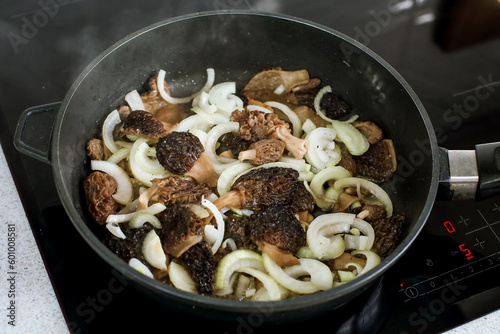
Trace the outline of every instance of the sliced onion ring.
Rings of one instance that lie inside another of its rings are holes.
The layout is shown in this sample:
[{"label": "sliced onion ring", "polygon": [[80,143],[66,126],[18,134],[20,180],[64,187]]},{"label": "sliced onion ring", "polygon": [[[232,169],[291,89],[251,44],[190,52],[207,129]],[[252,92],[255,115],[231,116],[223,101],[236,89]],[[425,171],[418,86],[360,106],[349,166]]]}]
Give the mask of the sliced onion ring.
[{"label": "sliced onion ring", "polygon": [[[222,243],[225,231],[225,223],[221,213],[220,212],[214,204],[210,201],[204,198],[202,198],[201,203],[201,205],[211,211],[216,220],[217,224],[217,230],[216,239],[212,246],[212,253],[215,254],[218,250],[220,246]],[[209,228],[209,226],[214,226],[212,225],[206,225],[205,228]]]},{"label": "sliced onion ring", "polygon": [[336,181],[333,186],[337,191],[341,191],[348,187],[352,187],[356,188],[361,187],[371,192],[385,207],[387,213],[387,217],[391,217],[393,212],[393,205],[391,200],[387,193],[378,185],[368,180],[362,178],[352,177],[348,177]]},{"label": "sliced onion ring", "polygon": [[223,134],[231,132],[235,132],[239,131],[239,122],[228,122],[226,123],[222,123],[215,126],[209,131],[205,143],[205,152],[212,162],[215,171],[220,174],[227,168],[233,165],[241,163],[236,159],[232,159],[228,158],[224,159],[218,156],[215,152],[218,140]]},{"label": "sliced onion ring", "polygon": [[143,169],[140,164],[137,160],[141,158],[145,153],[139,155],[141,145],[147,142],[147,139],[143,138],[138,138],[134,143],[131,149],[130,154],[130,158],[129,163],[131,172],[136,179],[148,187],[152,187],[152,180],[156,178],[160,179],[165,177],[171,173],[165,170],[161,173],[155,174],[149,172]]},{"label": "sliced onion ring", "polygon": [[125,95],[125,99],[132,111],[139,110],[145,110],[145,107],[142,99],[140,95],[137,90],[133,90],[131,91]]},{"label": "sliced onion ring", "polygon": [[160,238],[156,233],[155,230],[150,230],[146,235],[143,240],[142,251],[145,259],[149,264],[158,269],[163,270],[167,270],[167,263],[166,265],[167,258],[163,250]]},{"label": "sliced onion ring", "polygon": [[302,122],[297,114],[290,108],[286,105],[282,103],[274,101],[266,101],[265,104],[277,109],[281,111],[287,116],[290,121],[292,125],[292,132],[293,136],[298,137],[300,138],[302,134]]},{"label": "sliced onion ring", "polygon": [[228,254],[221,259],[217,267],[215,285],[218,290],[224,291],[224,293],[232,293],[232,289],[230,285],[230,279],[233,273],[240,268],[251,267],[263,271],[265,270],[262,260],[262,256],[256,252],[244,249],[239,249]]},{"label": "sliced onion ring", "polygon": [[113,153],[114,153],[120,149],[115,142],[113,135],[116,126],[121,123],[121,119],[119,113],[117,109],[115,109],[109,114],[104,121],[102,128],[102,136],[104,145]]},{"label": "sliced onion ring", "polygon": [[106,222],[109,223],[117,224],[125,222],[129,222],[135,215],[141,213],[141,212],[145,212],[150,214],[155,215],[161,212],[166,209],[166,206],[161,203],[155,203],[147,208],[136,212],[110,215],[107,218]]},{"label": "sliced onion ring", "polygon": [[319,216],[311,222],[306,233],[307,243],[310,249],[318,259],[334,259],[341,255],[345,249],[345,243],[340,234],[349,233],[352,224],[355,218],[355,214],[341,213],[333,213]]},{"label": "sliced onion ring", "polygon": [[145,211],[143,212],[138,212],[133,215],[129,222],[129,226],[133,228],[141,228],[146,223],[150,223],[153,227],[157,228],[161,228],[162,226],[160,221],[157,217],[150,213]]},{"label": "sliced onion ring", "polygon": [[136,258],[131,258],[128,263],[130,266],[131,267],[136,270],[148,277],[153,278],[154,278],[153,274],[151,272],[148,267],[141,262],[141,261]]},{"label": "sliced onion ring", "polygon": [[107,173],[115,179],[117,183],[117,188],[116,192],[113,196],[115,201],[121,204],[126,204],[130,203],[133,199],[133,190],[132,183],[128,175],[122,168],[115,164],[107,161],[95,160],[91,160],[91,170],[98,170]]},{"label": "sliced onion ring", "polygon": [[189,102],[203,91],[207,92],[212,86],[214,82],[215,78],[215,71],[211,68],[207,68],[207,80],[203,88],[198,92],[186,97],[179,98],[170,96],[165,90],[165,84],[164,86],[166,72],[164,70],[160,70],[158,74],[157,81],[158,90],[162,98],[168,102],[174,104],[180,104]]},{"label": "sliced onion ring", "polygon": [[[331,288],[333,284],[333,275],[328,266],[317,260],[311,259],[299,259],[300,265],[290,267],[283,269],[267,254],[263,252],[262,257],[264,265],[269,274],[281,285],[288,289],[297,293],[308,294]],[[311,277],[311,281],[303,281],[296,278],[305,274],[309,274]]]},{"label": "sliced onion ring", "polygon": [[380,263],[381,260],[379,256],[375,253],[371,251],[367,250],[358,250],[360,251],[355,251],[351,252],[352,255],[363,254],[366,258],[366,264],[363,269],[362,271],[358,272],[358,276],[365,274],[367,272]]},{"label": "sliced onion ring", "polygon": [[239,272],[245,273],[254,277],[262,283],[266,289],[268,294],[268,300],[271,301],[281,300],[282,293],[280,288],[277,282],[269,275],[257,269],[249,267],[244,267],[236,270]]},{"label": "sliced onion ring", "polygon": [[188,271],[181,265],[173,261],[168,265],[168,272],[170,280],[175,287],[180,290],[192,293],[197,293],[196,286],[194,281]]},{"label": "sliced onion ring", "polygon": [[315,110],[320,117],[329,122],[335,121],[334,120],[326,116],[326,115],[323,110],[321,110],[320,104],[322,99],[325,94],[333,92],[332,91],[332,89],[330,85],[321,88],[318,92],[314,99],[313,105]]}]

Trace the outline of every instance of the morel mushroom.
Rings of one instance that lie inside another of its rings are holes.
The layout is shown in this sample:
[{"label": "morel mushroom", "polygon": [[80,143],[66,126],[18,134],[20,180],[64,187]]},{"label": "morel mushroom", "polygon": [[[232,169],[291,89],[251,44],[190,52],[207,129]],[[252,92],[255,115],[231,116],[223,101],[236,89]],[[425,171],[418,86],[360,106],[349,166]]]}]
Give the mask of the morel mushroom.
[{"label": "morel mushroom", "polygon": [[306,244],[306,234],[302,226],[299,221],[290,210],[284,207],[273,205],[261,211],[259,211],[251,216],[252,226],[250,233],[251,240],[258,246],[260,250],[265,252],[272,258],[282,267],[285,267],[301,263],[293,254]]},{"label": "morel mushroom", "polygon": [[117,213],[119,209],[119,205],[112,197],[115,193],[117,189],[117,183],[115,179],[108,174],[98,171],[93,172],[84,180],[83,185],[87,206],[89,211],[96,222],[101,225],[106,223],[106,220],[109,215]]},{"label": "morel mushroom", "polygon": [[248,100],[253,99],[265,102],[271,100],[276,101],[278,97],[284,93],[290,92],[294,87],[308,82],[310,78],[307,70],[285,71],[278,67],[276,68],[261,71],[253,77],[249,81],[242,91],[243,94]]},{"label": "morel mushroom", "polygon": [[164,252],[182,260],[186,266],[196,284],[198,292],[202,294],[212,294],[214,287],[215,259],[208,243],[203,237],[203,224],[201,219],[188,208],[179,204],[171,204],[158,216],[163,227],[160,236]]},{"label": "morel mushroom", "polygon": [[388,256],[395,248],[399,241],[402,231],[405,219],[405,214],[398,214],[390,217],[377,220],[371,223],[375,233],[375,239],[374,244],[371,250],[379,255],[379,256],[384,257]]},{"label": "morel mushroom", "polygon": [[109,235],[103,242],[110,248],[110,250],[128,263],[131,258],[141,259],[144,258],[142,250],[143,241],[147,233],[153,229],[152,225],[146,223],[143,227],[139,228],[134,228],[127,224],[121,224],[120,228],[126,237],[125,239],[120,238],[112,234]]},{"label": "morel mushroom", "polygon": [[250,240],[251,224],[250,216],[239,215],[235,215],[232,211],[227,212],[227,217],[225,221],[225,230],[224,239],[233,239],[238,249],[246,249],[255,250],[257,246]]},{"label": "morel mushroom", "polygon": [[231,121],[238,122],[240,125],[240,135],[243,139],[256,141],[269,138],[276,138],[284,142],[286,150],[290,152],[298,159],[302,159],[307,151],[308,145],[308,141],[304,139],[293,136],[290,131],[289,124],[282,120],[274,113],[266,113],[254,110],[250,111],[247,110],[243,111],[235,110],[230,117]]},{"label": "morel mushroom", "polygon": [[397,165],[396,156],[393,142],[389,139],[384,139],[372,145],[371,144],[369,149],[362,155],[353,157],[356,167],[356,173],[357,175],[377,180],[384,180],[388,178],[396,171]]},{"label": "morel mushroom", "polygon": [[122,133],[129,135],[134,135],[146,138],[158,138],[163,136],[167,134],[172,131],[176,124],[173,125],[168,123],[162,122],[154,117],[153,114],[146,111],[140,110],[136,110],[131,112],[125,120],[123,126]]},{"label": "morel mushroom", "polygon": [[213,192],[207,183],[202,182],[200,183],[194,180],[184,179],[177,175],[170,175],[164,178],[152,180],[152,187],[142,193],[139,197],[138,202],[139,200],[140,209],[144,209],[148,207],[149,201],[155,201],[164,204],[184,203],[184,204],[200,202],[203,196],[208,196]]},{"label": "morel mushroom", "polygon": [[368,140],[370,144],[374,144],[382,140],[383,136],[383,132],[381,128],[373,122],[371,121],[356,121],[352,122],[352,124],[355,128],[359,130]]},{"label": "morel mushroom", "polygon": [[247,160],[255,165],[261,165],[277,161],[281,158],[285,148],[285,143],[280,140],[271,138],[273,139],[263,139],[251,144],[248,150],[239,153],[238,158],[241,161]]},{"label": "morel mushroom", "polygon": [[188,249],[199,242],[203,239],[203,223],[199,217],[188,208],[179,204],[171,204],[166,206],[166,209],[159,214],[159,219],[162,226],[160,237],[165,253],[177,258],[178,258]]},{"label": "morel mushroom", "polygon": [[228,193],[224,194],[213,202],[219,210],[227,206],[231,206],[240,209],[247,209],[258,210],[271,205],[276,205],[287,206],[292,204],[297,186],[301,182],[297,181],[298,173],[296,170],[288,168],[273,167],[269,168],[259,168],[252,170],[238,178],[233,185]]},{"label": "morel mushroom", "polygon": [[202,240],[186,250],[180,257],[180,258],[184,263],[194,281],[198,293],[205,295],[212,295],[215,288],[215,276],[216,262],[209,243],[205,240]]},{"label": "morel mushroom", "polygon": [[188,176],[193,178],[199,182],[207,182],[211,187],[215,187],[218,179],[218,175],[215,171],[211,161],[204,151],[205,150],[199,138],[192,134],[187,132],[174,132],[164,137],[160,138],[156,146],[156,155],[159,162],[164,168],[175,174]]},{"label": "morel mushroom", "polygon": [[94,139],[90,139],[87,143],[86,149],[88,157],[92,160],[105,160],[105,153],[104,144],[102,140],[97,138],[92,138]]},{"label": "morel mushroom", "polygon": [[[350,107],[347,102],[332,92],[326,92],[323,96],[320,102],[320,109],[324,111],[326,116],[331,119],[338,119],[346,115],[350,111]],[[314,100],[321,88],[318,86],[313,87],[312,83],[319,83],[311,78],[311,84],[299,86],[288,96],[291,102],[297,105],[303,105],[313,109],[314,106]]]}]

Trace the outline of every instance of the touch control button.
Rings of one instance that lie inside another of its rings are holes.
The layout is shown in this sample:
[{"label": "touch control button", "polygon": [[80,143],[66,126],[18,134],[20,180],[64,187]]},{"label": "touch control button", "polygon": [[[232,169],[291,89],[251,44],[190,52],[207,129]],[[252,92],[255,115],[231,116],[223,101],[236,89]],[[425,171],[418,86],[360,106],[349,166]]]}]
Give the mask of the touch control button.
[{"label": "touch control button", "polygon": [[407,297],[411,298],[415,298],[418,297],[419,293],[417,289],[414,287],[409,287],[405,289],[405,293]]}]

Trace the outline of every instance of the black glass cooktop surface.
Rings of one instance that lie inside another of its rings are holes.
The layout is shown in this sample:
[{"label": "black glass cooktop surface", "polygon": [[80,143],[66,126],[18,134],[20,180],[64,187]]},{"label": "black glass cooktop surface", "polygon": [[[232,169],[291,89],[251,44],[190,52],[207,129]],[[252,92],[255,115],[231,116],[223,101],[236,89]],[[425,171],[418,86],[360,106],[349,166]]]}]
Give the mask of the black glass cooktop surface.
[{"label": "black glass cooktop surface", "polygon": [[[499,1],[439,1],[435,0],[347,1],[260,1],[256,0],[168,1],[22,0],[1,5],[0,18],[0,139],[53,285],[70,330],[75,333],[98,333],[112,325],[114,332],[153,328],[169,330],[174,322],[182,323],[186,330],[200,330],[218,333],[272,333],[277,327],[262,326],[262,317],[256,316],[240,319],[235,323],[224,323],[168,312],[154,300],[137,291],[89,249],[72,226],[59,201],[49,165],[17,153],[12,143],[17,120],[25,108],[60,101],[81,71],[101,52],[118,40],[143,27],[167,18],[198,11],[230,8],[271,11],[296,16],[320,23],[353,37],[379,54],[401,73],[418,94],[429,114],[441,146],[451,149],[473,149],[475,144],[499,140],[500,72],[500,45],[498,25],[500,6]],[[304,322],[280,325],[279,329],[300,332],[325,325],[340,333],[435,333],[456,327],[500,308],[500,292],[497,278],[500,272],[500,196],[478,201],[437,201],[425,228],[405,256],[368,290],[343,308]]]}]

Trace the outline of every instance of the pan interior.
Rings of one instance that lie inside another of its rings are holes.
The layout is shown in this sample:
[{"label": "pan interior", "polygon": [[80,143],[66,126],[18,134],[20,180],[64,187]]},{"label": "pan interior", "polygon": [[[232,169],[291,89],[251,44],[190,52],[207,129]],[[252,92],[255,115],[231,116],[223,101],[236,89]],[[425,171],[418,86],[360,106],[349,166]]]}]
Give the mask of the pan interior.
[{"label": "pan interior", "polygon": [[166,71],[166,79],[173,96],[184,96],[200,89],[205,82],[206,68],[214,67],[216,82],[236,81],[238,90],[257,72],[272,67],[281,67],[286,70],[307,69],[312,77],[318,77],[326,84],[330,84],[334,92],[346,100],[360,119],[374,121],[382,127],[386,137],[394,140],[399,164],[399,170],[384,186],[393,200],[396,212],[405,212],[408,224],[405,232],[408,236],[399,250],[407,245],[422,226],[435,194],[435,164],[432,158],[437,146],[431,135],[429,122],[418,100],[398,75],[380,59],[356,43],[352,45],[344,36],[327,29],[289,18],[253,13],[216,13],[167,21],[146,29],[115,45],[89,65],[72,87],[64,101],[55,128],[52,159],[57,186],[64,205],[75,225],[93,248],[114,265],[122,266],[104,247],[92,232],[95,224],[88,219],[81,188],[82,181],[89,171],[85,148],[87,140],[98,135],[105,116],[124,102],[123,96],[132,89],[142,90],[149,77],[162,68]]}]

